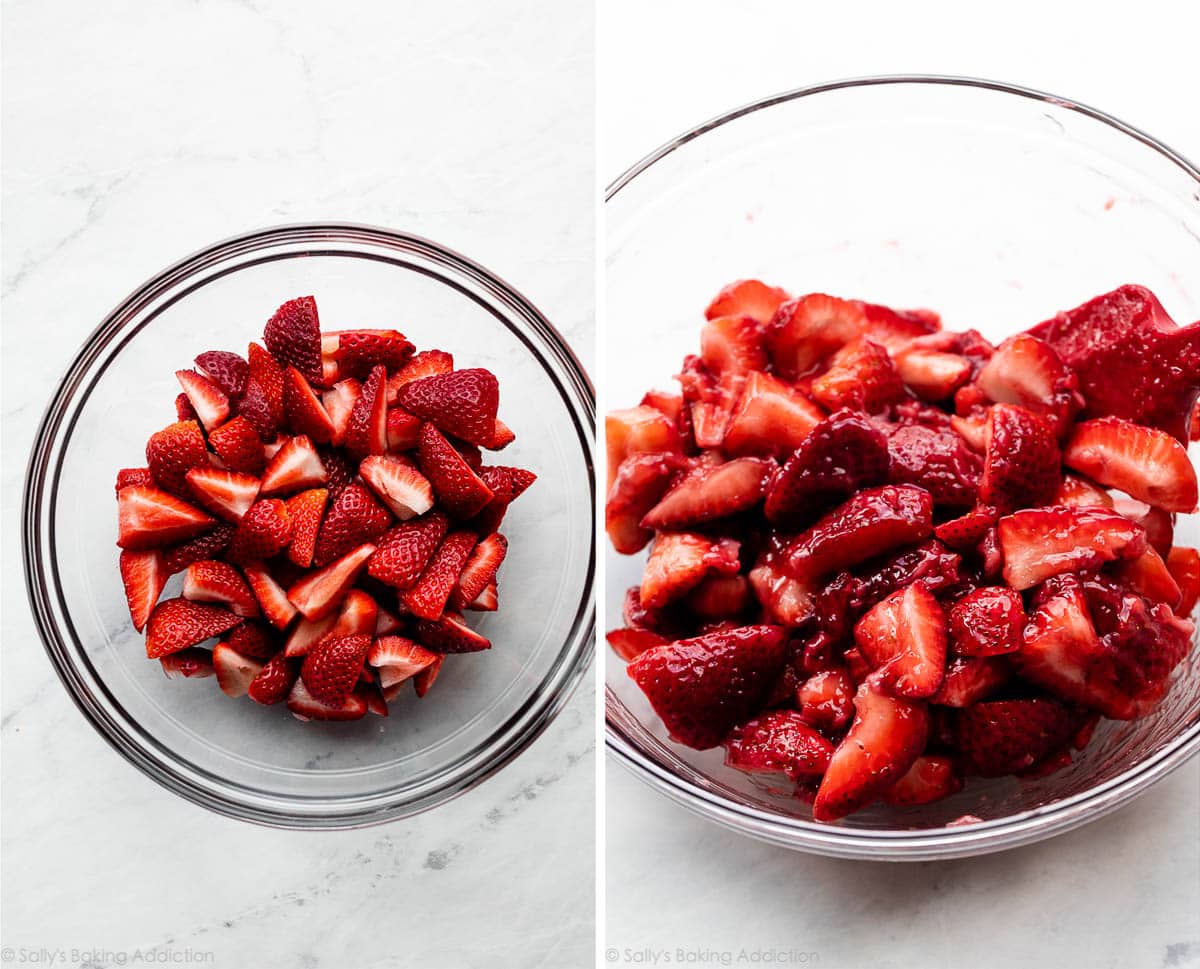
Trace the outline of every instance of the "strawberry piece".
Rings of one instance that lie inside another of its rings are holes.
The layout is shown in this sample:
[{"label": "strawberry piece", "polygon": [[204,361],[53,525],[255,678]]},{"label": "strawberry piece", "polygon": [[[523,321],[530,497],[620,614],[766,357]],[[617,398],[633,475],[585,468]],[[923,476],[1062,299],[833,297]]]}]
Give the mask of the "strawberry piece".
[{"label": "strawberry piece", "polygon": [[193,537],[211,528],[217,522],[211,516],[167,492],[151,486],[128,486],[118,493],[119,534],[117,544],[124,549],[143,550],[173,544]]},{"label": "strawberry piece", "polygon": [[975,508],[963,515],[937,526],[934,531],[937,539],[950,548],[960,552],[966,552],[976,549],[998,520],[998,512],[994,507],[983,505]]},{"label": "strawberry piece", "polygon": [[696,749],[708,749],[721,743],[735,725],[756,713],[786,662],[785,632],[781,627],[760,625],[742,627],[679,641],[647,650],[629,664],[626,671],[642,690],[675,741]]},{"label": "strawberry piece", "polygon": [[147,444],[146,456],[149,469],[159,487],[179,496],[188,496],[186,474],[192,467],[209,465],[208,453],[199,425],[194,421],[180,421],[169,426],[151,436]]},{"label": "strawberry piece", "polygon": [[340,704],[326,704],[313,697],[306,687],[302,678],[297,677],[287,698],[287,708],[300,720],[349,721],[360,719],[367,713],[367,701],[358,694],[352,692]]},{"label": "strawberry piece", "polygon": [[1055,434],[1048,424],[1032,412],[1018,405],[998,404],[990,410],[989,431],[983,474],[979,488],[979,498],[982,503],[994,506],[1003,514],[1024,507],[1047,505],[1054,500],[1061,483],[1060,455]]},{"label": "strawberry piece", "polygon": [[720,446],[729,455],[759,455],[780,456],[798,448],[824,417],[824,413],[802,395],[779,380],[765,373],[755,372],[748,375],[729,415],[727,424],[713,445]]},{"label": "strawberry piece", "polygon": [[133,624],[136,630],[140,632],[144,629],[169,577],[161,550],[154,549],[143,551],[122,550],[119,557],[119,568]]},{"label": "strawberry piece", "polygon": [[[641,525],[642,519],[660,501],[682,463],[680,456],[670,454],[638,453],[630,456],[623,461],[610,489],[605,508],[606,531],[615,550],[622,554],[633,554],[645,546],[653,536],[653,532]],[[512,481],[508,471],[498,468],[484,468],[480,478],[493,492],[493,498],[475,520],[481,532],[497,528],[512,497]]]},{"label": "strawberry piece", "polygon": [[1080,423],[1074,430],[1063,452],[1063,461],[1068,466],[1105,486],[1117,488],[1137,499],[1169,512],[1191,512],[1196,510],[1198,495],[1197,477],[1184,445],[1164,431],[1142,426],[1119,418],[1109,417]]},{"label": "strawberry piece", "polygon": [[252,701],[264,705],[273,705],[284,701],[288,696],[298,675],[296,665],[280,652],[268,661],[251,681],[247,688],[247,694]]},{"label": "strawberry piece", "polygon": [[220,524],[209,531],[190,541],[164,549],[164,563],[168,574],[172,575],[183,570],[193,562],[212,558],[223,552],[229,545],[235,530],[234,525]]},{"label": "strawberry piece", "polygon": [[395,588],[405,590],[415,583],[445,536],[449,525],[447,517],[439,512],[432,512],[426,516],[397,525],[385,533],[380,539],[375,553],[371,556],[368,566],[368,571],[371,577]]},{"label": "strawberry piece", "polygon": [[1012,678],[1011,667],[1000,657],[959,657],[952,658],[947,667],[942,685],[930,699],[933,704],[957,708],[968,707],[993,695]]},{"label": "strawberry piece", "polygon": [[1126,518],[1144,528],[1149,545],[1162,556],[1168,554],[1173,544],[1174,538],[1175,514],[1133,499],[1120,496],[1113,499],[1111,507]]},{"label": "strawberry piece", "polygon": [[192,370],[178,370],[176,375],[196,415],[206,430],[215,429],[225,422],[230,413],[229,397],[210,379]]},{"label": "strawberry piece", "polygon": [[976,504],[983,464],[977,455],[968,449],[962,439],[951,430],[915,424],[895,426],[888,435],[888,449],[890,465],[889,478],[892,483],[917,485],[929,492],[935,505],[939,507],[960,508]]},{"label": "strawberry piece", "polygon": [[435,425],[444,433],[478,445],[490,445],[495,437],[495,424],[499,398],[498,383],[495,376],[485,368],[471,368],[422,378],[408,382],[401,386],[398,393],[398,404],[408,412]]},{"label": "strawberry piece", "polygon": [[157,487],[155,480],[148,468],[126,468],[118,471],[115,487],[115,491],[118,496],[122,488],[133,486],[146,486]]},{"label": "strawberry piece", "polygon": [[368,653],[367,663],[379,670],[379,685],[385,689],[411,678],[440,660],[439,654],[433,652],[407,638],[400,636],[382,636],[373,642]]},{"label": "strawberry piece", "polygon": [[895,358],[895,365],[901,380],[911,391],[924,400],[934,402],[942,401],[950,397],[971,377],[972,364],[962,355],[914,346],[898,352]]},{"label": "strawberry piece", "polygon": [[693,533],[660,533],[654,541],[643,575],[641,590],[641,601],[646,608],[655,609],[683,596],[697,586],[703,578],[711,572],[728,575],[737,573],[739,567],[737,542],[727,539],[713,539]]},{"label": "strawberry piece", "polygon": [[435,682],[442,667],[445,657],[440,654],[436,661],[417,674],[413,679],[415,691],[418,698],[423,698]]},{"label": "strawberry piece", "polygon": [[981,454],[986,452],[991,431],[990,412],[974,413],[967,417],[955,416],[951,417],[951,427],[964,441],[971,450]]},{"label": "strawberry piece", "polygon": [[705,310],[706,319],[711,320],[720,317],[748,317],[762,326],[770,322],[781,305],[790,298],[784,289],[767,285],[756,279],[746,279],[737,281],[722,288]]},{"label": "strawberry piece", "polygon": [[319,702],[332,706],[340,706],[352,692],[359,677],[371,645],[371,637],[366,635],[335,636],[331,635],[312,646],[304,658],[300,673],[301,678],[312,697]]},{"label": "strawberry piece", "polygon": [[297,610],[282,587],[262,564],[249,563],[243,566],[243,572],[258,602],[263,615],[278,629],[285,629],[296,615]]},{"label": "strawberry piece", "polygon": [[240,623],[242,619],[225,608],[192,602],[183,598],[172,598],[159,603],[151,614],[146,627],[146,650],[148,658],[155,659],[197,644],[205,640],[222,634]]},{"label": "strawberry piece", "polygon": [[1057,435],[1064,429],[1083,405],[1077,377],[1064,363],[1051,345],[1029,334],[1019,334],[1004,341],[980,370],[976,379],[981,390],[994,402],[1020,405],[1042,417]]},{"label": "strawberry piece", "polygon": [[176,420],[180,422],[186,422],[190,421],[200,423],[200,418],[188,397],[186,393],[181,393],[175,397],[174,403],[176,415]]},{"label": "strawberry piece", "polygon": [[287,499],[286,504],[288,516],[292,523],[292,536],[287,549],[287,555],[290,561],[303,568],[311,567],[324,510],[328,497],[328,489],[314,488],[302,492]]},{"label": "strawberry piece", "polygon": [[220,689],[230,698],[238,698],[246,695],[251,684],[264,668],[262,663],[239,654],[227,642],[220,642],[213,648],[212,661],[214,670]]},{"label": "strawberry piece", "polygon": [[257,344],[251,343],[248,349],[248,361],[249,375],[245,393],[238,406],[239,414],[244,417],[253,425],[263,441],[272,441],[284,417],[283,399],[284,387],[284,370],[272,355]]},{"label": "strawberry piece", "polygon": [[375,545],[364,543],[321,570],[310,574],[292,585],[287,594],[288,599],[307,620],[314,621],[323,618],[336,610],[375,550]]},{"label": "strawberry piece", "polygon": [[820,579],[900,546],[918,543],[932,533],[932,501],[928,492],[909,485],[889,485],[859,492],[796,538],[787,551],[785,566],[787,573],[801,582]]},{"label": "strawberry piece", "polygon": [[609,413],[605,419],[608,476],[605,490],[611,490],[618,469],[623,461],[632,454],[643,453],[659,453],[682,454],[679,433],[675,424],[658,411],[650,407],[636,407]]},{"label": "strawberry piece", "polygon": [[398,407],[392,407],[388,409],[386,419],[387,449],[390,453],[413,450],[418,446],[421,423],[420,419]]},{"label": "strawberry piece", "polygon": [[[466,625],[462,616],[448,611],[436,620],[420,619],[416,624],[417,637],[424,646],[438,653],[467,653],[491,649],[490,641]],[[423,695],[419,673],[416,684],[418,695]],[[432,676],[436,676],[437,668],[432,666],[425,671],[434,669]]]},{"label": "strawberry piece", "polygon": [[1159,554],[1151,545],[1139,557],[1117,563],[1113,571],[1116,578],[1126,587],[1153,602],[1165,603],[1173,610],[1178,610],[1182,597],[1182,593],[1179,586]]},{"label": "strawberry piece", "polygon": [[671,641],[652,631],[627,628],[622,628],[610,631],[606,635],[606,639],[613,651],[623,660],[627,662],[631,661],[649,649],[666,644]]},{"label": "strawberry piece", "polygon": [[396,330],[375,330],[366,329],[327,332],[321,335],[322,358],[327,373],[330,369],[330,363],[334,364],[338,380],[348,377],[365,377],[375,366],[383,366],[388,372],[401,370],[413,355],[414,345]]},{"label": "strawberry piece", "polygon": [[771,465],[758,458],[740,458],[715,467],[699,467],[670,489],[661,500],[642,518],[641,527],[654,530],[674,530],[709,522],[748,510],[762,501],[765,480]]},{"label": "strawberry piece", "polygon": [[[865,321],[864,335],[881,345],[891,353],[896,353],[912,344],[914,340],[929,339],[940,330],[941,322],[939,315],[933,311],[926,309],[900,310],[877,304],[861,303]],[[950,344],[956,352],[965,352],[965,348],[957,344]]]},{"label": "strawberry piece", "polygon": [[866,339],[858,339],[849,343],[834,354],[828,370],[812,383],[812,396],[830,411],[846,407],[869,413],[878,413],[905,396],[903,383],[886,349],[876,343]]},{"label": "strawberry piece", "polygon": [[285,420],[295,434],[302,435],[318,443],[328,443],[334,438],[335,425],[317,393],[301,373],[294,367],[288,366],[284,378],[283,401]]},{"label": "strawberry piece", "polygon": [[379,637],[400,632],[403,627],[401,620],[394,614],[383,607],[377,605],[377,616],[376,627],[374,633],[375,637]]},{"label": "strawberry piece", "polygon": [[289,300],[278,308],[265,326],[263,335],[266,348],[282,366],[295,368],[309,383],[320,384],[323,379],[321,356],[321,337],[317,307],[312,295]]},{"label": "strawberry piece", "polygon": [[735,728],[724,741],[725,765],[748,773],[763,774],[782,774],[793,782],[822,775],[827,768],[834,749],[831,743],[808,725],[799,713],[793,710],[775,710],[754,718]]},{"label": "strawberry piece", "polygon": [[362,461],[359,472],[368,485],[400,521],[405,521],[428,512],[433,507],[433,490],[429,481],[406,459],[388,456],[370,456]]},{"label": "strawberry piece", "polygon": [[453,515],[460,518],[470,518],[484,508],[493,496],[492,492],[433,424],[428,422],[422,425],[417,460],[421,471],[431,484],[437,500]]},{"label": "strawberry piece", "polygon": [[405,384],[421,378],[447,373],[455,368],[452,354],[441,350],[433,349],[417,353],[399,370],[391,375],[388,381],[387,397],[389,405],[395,405],[398,401],[399,389]]},{"label": "strawberry piece", "polygon": [[950,758],[939,756],[920,756],[908,772],[882,794],[883,802],[895,806],[914,806],[930,803],[951,796],[962,789],[963,782],[956,772],[953,762]]},{"label": "strawberry piece", "polygon": [[1097,568],[1109,561],[1140,556],[1147,546],[1144,529],[1115,512],[1095,507],[1054,507],[1022,510],[999,520],[998,537],[1004,561],[1003,572],[1005,580],[1011,587],[1020,591],[1030,588],[1057,574]]},{"label": "strawberry piece", "polygon": [[266,627],[256,621],[247,621],[233,628],[225,637],[230,646],[243,655],[256,659],[267,660],[280,651],[278,642],[272,638]]},{"label": "strawberry piece", "polygon": [[259,476],[266,464],[266,459],[258,432],[244,416],[238,416],[210,432],[207,439],[228,470]]},{"label": "strawberry piece", "polygon": [[371,454],[384,454],[387,449],[387,430],[386,371],[381,365],[372,369],[352,410],[345,434],[345,447],[357,461]]},{"label": "strawberry piece", "polygon": [[388,701],[384,696],[382,690],[378,684],[368,681],[366,677],[366,669],[364,669],[364,679],[355,687],[354,694],[364,700],[368,712],[383,717],[389,716]]},{"label": "strawberry piece", "polygon": [[849,724],[854,712],[855,684],[845,669],[835,668],[817,672],[802,683],[796,690],[796,702],[801,718],[811,726],[827,731],[839,731]]},{"label": "strawberry piece", "polygon": [[317,450],[328,477],[326,484],[331,499],[336,499],[346,487],[354,481],[356,470],[339,451],[327,448]]},{"label": "strawberry piece", "polygon": [[330,442],[336,446],[343,446],[348,431],[353,410],[361,396],[363,386],[356,378],[348,378],[337,382],[329,389],[324,391],[321,396],[321,402],[332,428]]},{"label": "strawberry piece", "polygon": [[[933,539],[914,548],[903,551],[881,562],[877,559],[865,568],[863,577],[855,580],[851,588],[852,597],[849,603],[835,602],[821,605],[833,615],[845,613],[852,604],[866,610],[897,591],[917,582],[930,592],[939,595],[956,588],[963,583],[962,558]],[[836,588],[837,580],[826,591]]]},{"label": "strawberry piece", "polygon": [[463,530],[451,532],[433,554],[418,580],[400,596],[401,602],[412,614],[424,619],[437,619],[442,613],[476,544],[476,534]]},{"label": "strawberry piece", "polygon": [[261,493],[263,497],[278,496],[292,493],[326,483],[329,478],[329,473],[309,438],[304,435],[287,439],[270,460],[262,476]]},{"label": "strawberry piece", "polygon": [[475,600],[493,582],[506,555],[508,544],[506,538],[499,534],[492,534],[479,541],[472,551],[459,576],[454,594],[455,600],[465,606]]},{"label": "strawberry piece", "polygon": [[258,500],[238,523],[226,555],[232,562],[243,563],[269,558],[286,548],[291,539],[292,527],[285,502],[276,498]]},{"label": "strawberry piece", "polygon": [[195,467],[188,471],[186,480],[193,496],[208,510],[228,521],[239,522],[254,503],[259,493],[260,485],[259,479],[251,475],[209,467]]},{"label": "strawberry piece", "polygon": [[1030,768],[1067,741],[1072,733],[1071,720],[1067,708],[1057,701],[1045,698],[982,702],[961,711],[956,722],[956,741],[972,771],[985,776],[1001,776]]},{"label": "strawberry piece", "polygon": [[285,644],[284,653],[290,658],[306,655],[313,645],[328,636],[338,621],[339,615],[333,613],[313,622],[302,618],[294,627]]},{"label": "strawberry piece", "polygon": [[1026,620],[1022,598],[1015,590],[1001,587],[986,587],[972,591],[958,600],[950,611],[949,620],[952,647],[957,654],[967,656],[988,656],[1015,652],[1021,648]]},{"label": "strawberry piece", "polygon": [[814,613],[814,594],[812,589],[788,575],[783,570],[776,556],[768,554],[761,557],[749,573],[748,577],[752,590],[763,609],[765,617],[783,626],[794,627],[806,622]]},{"label": "strawberry piece", "polygon": [[859,688],[854,699],[855,717],[847,734],[835,750],[820,784],[813,806],[813,817],[819,821],[835,821],[870,803],[909,771],[924,748],[929,731],[930,718],[924,704],[889,696],[869,677]]},{"label": "strawberry piece", "polygon": [[1097,506],[1112,508],[1114,504],[1112,496],[1105,490],[1084,478],[1069,474],[1064,474],[1057,494],[1052,503],[1057,505],[1080,506]]},{"label": "strawberry piece", "polygon": [[498,610],[498,583],[493,578],[475,599],[465,604],[465,609],[473,611],[480,611],[493,612]]},{"label": "strawberry piece", "polygon": [[876,680],[879,685],[898,696],[914,699],[926,698],[936,693],[943,680],[947,641],[946,619],[936,599],[923,585],[916,583],[891,595],[868,611],[856,625],[854,631],[855,642],[864,655],[878,670]]},{"label": "strawberry piece", "polygon": [[249,367],[247,361],[236,353],[225,351],[207,351],[198,355],[195,359],[196,366],[231,400],[238,400],[243,396],[249,375]]},{"label": "strawberry piece", "polygon": [[376,602],[369,594],[358,589],[351,589],[343,601],[337,619],[328,634],[331,638],[358,635],[373,636],[377,620],[378,608]]},{"label": "strawberry piece", "polygon": [[687,594],[687,607],[694,615],[707,620],[735,619],[745,612],[752,599],[752,594],[749,581],[745,576],[710,574]]},{"label": "strawberry piece", "polygon": [[246,618],[258,616],[260,611],[255,596],[240,573],[227,563],[211,560],[194,563],[188,566],[184,576],[182,595],[185,599],[197,602],[213,602],[226,605],[234,614]]},{"label": "strawberry piece", "polygon": [[805,375],[819,363],[841,347],[862,335],[867,325],[867,317],[862,304],[818,293],[814,293],[783,303],[766,328],[766,347],[776,370],[786,377],[793,379]]},{"label": "strawberry piece", "polygon": [[1181,592],[1181,600],[1176,612],[1183,617],[1191,616],[1200,597],[1200,552],[1195,549],[1177,546],[1170,550],[1166,563]]},{"label": "strawberry piece", "polygon": [[212,651],[201,647],[190,647],[162,657],[159,661],[165,675],[169,678],[206,678],[214,675],[215,671],[213,666]]},{"label": "strawberry piece", "polygon": [[769,362],[763,344],[763,336],[760,324],[750,317],[712,317],[702,328],[700,337],[701,359],[710,373],[717,374],[725,372],[742,373],[765,370]]},{"label": "strawberry piece", "polygon": [[391,519],[386,509],[378,503],[368,490],[361,485],[354,483],[344,488],[331,503],[320,529],[316,543],[313,561],[316,566],[324,566],[362,544],[376,542],[387,529]]}]

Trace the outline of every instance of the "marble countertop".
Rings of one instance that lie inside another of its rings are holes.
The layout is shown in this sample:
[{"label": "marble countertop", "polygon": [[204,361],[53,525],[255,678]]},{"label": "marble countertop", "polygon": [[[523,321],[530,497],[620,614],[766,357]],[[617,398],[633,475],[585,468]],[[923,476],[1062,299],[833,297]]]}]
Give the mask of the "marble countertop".
[{"label": "marble countertop", "polygon": [[78,966],[132,965],[136,949],[168,953],[173,963],[236,969],[591,965],[594,941],[594,691],[589,680],[545,733],[508,768],[452,803],[410,820],[357,831],[310,834],[265,829],[219,817],[179,799],[143,776],[108,747],[77,712],[51,670],[29,616],[19,558],[19,504],[28,446],[55,382],[82,339],[117,302],[154,271],[211,242],[264,225],[319,219],[359,221],[405,229],[443,242],[494,270],[521,290],[561,329],[589,369],[593,362],[593,35],[590,3],[298,4],[275,0],[75,6],[68,15],[32,0],[5,3],[3,439],[3,881],[5,963]]}]

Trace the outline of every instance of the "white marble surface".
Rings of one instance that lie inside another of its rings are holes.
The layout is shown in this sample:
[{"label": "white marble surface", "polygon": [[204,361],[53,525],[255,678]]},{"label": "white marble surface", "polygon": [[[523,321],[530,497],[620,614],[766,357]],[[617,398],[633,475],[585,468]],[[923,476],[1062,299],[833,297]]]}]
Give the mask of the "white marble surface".
[{"label": "white marble surface", "polygon": [[589,2],[295,4],[274,0],[47,5],[30,0],[4,3],[3,288],[3,943],[32,964],[40,949],[66,952],[53,965],[132,966],[134,949],[155,947],[218,969],[591,965],[593,948],[594,691],[588,682],[543,736],[507,769],[451,804],[411,820],[349,833],[305,834],[264,829],[217,817],[168,793],[137,772],[100,740],[65,696],[31,627],[19,561],[18,506],[28,445],[52,387],[81,340],[116,302],[148,275],[205,244],[258,226],[314,219],[354,220],[402,228],[442,241],[493,269],[530,297],[566,335],[588,367],[592,361],[593,217],[592,13]]},{"label": "white marble surface", "polygon": [[[737,965],[740,951],[782,951],[775,964],[833,969],[1010,969],[1147,969],[1200,966],[1200,764],[1194,760],[1139,800],[1093,825],[1041,844],[975,860],[907,865],[856,863],[787,852],[745,839],[697,818],[648,788],[610,760],[606,785],[606,958],[611,965]],[[953,3],[789,5],[751,0],[737,4],[684,0],[647,4],[632,0],[612,0],[600,8],[601,178],[607,182],[669,137],[724,110],[774,92],[839,77],[902,72],[964,74],[1003,79],[1056,92],[1099,106],[1155,134],[1194,159],[1200,156],[1200,117],[1194,109],[1194,39],[1200,26],[1200,9],[1162,1],[1139,4],[1136,17],[1098,4],[1081,17],[1078,5],[1011,2],[982,28],[975,13]]]}]

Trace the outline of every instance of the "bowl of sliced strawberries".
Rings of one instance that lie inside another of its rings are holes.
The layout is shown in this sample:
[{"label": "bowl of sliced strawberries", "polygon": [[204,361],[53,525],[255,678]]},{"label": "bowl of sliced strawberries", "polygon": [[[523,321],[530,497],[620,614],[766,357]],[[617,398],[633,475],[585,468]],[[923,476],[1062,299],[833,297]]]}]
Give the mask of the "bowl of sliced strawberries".
[{"label": "bowl of sliced strawberries", "polygon": [[1200,750],[1200,660],[1194,623],[1200,585],[1197,472],[1188,448],[1200,425],[1200,172],[1172,151],[1109,117],[1065,100],[992,82],[912,77],[846,82],[785,94],[733,112],[672,141],[616,182],[609,193],[608,356],[626,361],[606,387],[606,701],[609,750],[620,763],[682,805],[731,828],[783,846],[847,857],[913,860],[990,852],[1063,832],[1124,804]]},{"label": "bowl of sliced strawberries", "polygon": [[560,709],[589,662],[592,645],[592,400],[587,378],[561,337],[526,299],[481,267],[432,242],[386,230],[350,225],[304,225],[255,232],[200,251],[146,282],[100,325],[76,358],[50,404],[32,455],[25,500],[25,558],[35,619],[54,665],[81,709],[114,747],[162,784],[213,810],[262,823],[299,827],[342,827],[388,820],[434,806],[488,776],[522,750]]}]

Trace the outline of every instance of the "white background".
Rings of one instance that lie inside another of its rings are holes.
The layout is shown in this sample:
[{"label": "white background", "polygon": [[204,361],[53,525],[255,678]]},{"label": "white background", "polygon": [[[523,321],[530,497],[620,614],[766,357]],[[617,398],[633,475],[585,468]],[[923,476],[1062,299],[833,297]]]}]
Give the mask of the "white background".
[{"label": "white background", "polygon": [[[647,788],[610,760],[607,772],[606,937],[609,965],[651,965],[654,954],[712,967],[744,950],[781,949],[815,954],[808,963],[779,962],[786,969],[802,964],[834,969],[1008,969],[1015,966],[1054,969],[1141,969],[1200,966],[1200,765],[1193,761],[1138,801],[1102,821],[1051,841],[982,859],[911,865],[847,862],[787,852],[747,840],[694,817]],[[725,110],[779,91],[837,78],[890,73],[962,74],[998,79],[1050,91],[1100,108],[1157,136],[1194,161],[1200,160],[1200,76],[1196,73],[1200,10],[1195,3],[797,3],[608,0],[600,6],[600,175],[605,184],[670,137]],[[615,348],[608,350],[608,367],[620,360]]]},{"label": "white background", "polygon": [[493,269],[538,304],[591,366],[593,266],[593,30],[587,1],[482,3],[298,3],[281,0],[66,3],[13,0],[4,4],[3,444],[3,944],[15,948],[97,950],[93,968],[116,966],[120,954],[156,945],[214,953],[202,966],[225,969],[511,966],[578,967],[592,963],[594,915],[594,694],[588,683],[534,746],[498,775],[450,804],[414,819],[350,833],[305,834],[264,829],[217,817],[164,791],[116,755],[80,717],[53,674],[30,621],[19,564],[18,507],[27,449],[55,382],[83,339],[118,301],[150,275],[206,244],[255,227],[312,219],[356,220],[402,228],[441,241]]}]

